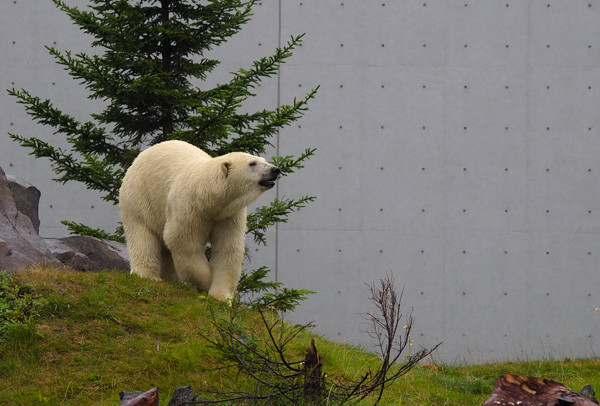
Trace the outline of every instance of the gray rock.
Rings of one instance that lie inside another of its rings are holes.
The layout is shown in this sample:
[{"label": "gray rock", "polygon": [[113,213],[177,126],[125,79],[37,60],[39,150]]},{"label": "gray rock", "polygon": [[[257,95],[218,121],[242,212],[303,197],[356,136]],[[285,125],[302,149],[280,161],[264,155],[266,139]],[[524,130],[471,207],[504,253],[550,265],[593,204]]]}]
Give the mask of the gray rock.
[{"label": "gray rock", "polygon": [[2,240],[0,243],[0,270],[15,271],[36,264],[47,264],[60,267],[61,263],[55,259],[48,249],[45,243],[39,236],[35,226],[30,218],[18,209],[8,180],[2,168],[0,168],[0,237]]},{"label": "gray rock", "polygon": [[127,253],[125,244],[118,243],[89,236],[73,236],[57,239],[49,238],[43,239],[54,256],[63,264],[74,269],[84,271],[117,270],[129,271],[129,259]]},{"label": "gray rock", "polygon": [[19,178],[14,177],[10,175],[6,175],[8,182],[17,210],[28,217],[31,221],[37,233],[39,233],[39,227],[40,223],[38,210],[41,193],[36,187],[25,181]]},{"label": "gray rock", "polygon": [[598,400],[596,398],[596,394],[592,386],[588,384],[589,385],[585,385],[579,393],[592,401],[597,404],[600,404]]},{"label": "gray rock", "polygon": [[201,400],[192,390],[190,385],[176,388],[172,398],[167,406],[182,406],[194,404],[198,404]]},{"label": "gray rock", "polygon": [[7,242],[0,238],[0,259],[8,256],[11,255],[12,251],[12,250],[8,244]]}]

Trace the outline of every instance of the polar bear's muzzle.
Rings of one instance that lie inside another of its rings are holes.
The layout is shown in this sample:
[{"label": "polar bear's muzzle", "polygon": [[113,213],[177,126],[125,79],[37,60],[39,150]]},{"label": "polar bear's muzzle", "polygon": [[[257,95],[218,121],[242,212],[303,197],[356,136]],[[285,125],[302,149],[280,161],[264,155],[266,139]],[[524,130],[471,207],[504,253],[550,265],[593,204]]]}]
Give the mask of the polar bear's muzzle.
[{"label": "polar bear's muzzle", "polygon": [[259,185],[267,189],[269,189],[275,186],[275,182],[280,172],[280,168],[273,166],[272,165],[262,177],[259,182]]}]

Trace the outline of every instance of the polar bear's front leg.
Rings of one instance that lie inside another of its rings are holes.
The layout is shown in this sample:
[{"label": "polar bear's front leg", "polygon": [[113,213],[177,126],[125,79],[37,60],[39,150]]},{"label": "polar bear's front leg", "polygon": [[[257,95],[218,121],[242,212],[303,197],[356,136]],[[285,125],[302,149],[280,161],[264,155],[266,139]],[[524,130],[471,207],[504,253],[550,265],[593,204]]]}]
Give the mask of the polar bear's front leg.
[{"label": "polar bear's front leg", "polygon": [[189,282],[197,286],[201,291],[208,292],[211,285],[211,267],[205,257],[204,252],[196,250],[192,251],[180,250],[172,251],[171,249],[175,270],[179,280]]},{"label": "polar bear's front leg", "polygon": [[196,233],[186,233],[187,226],[174,221],[165,224],[164,236],[165,244],[171,253],[176,274],[179,280],[189,282],[195,285],[202,291],[208,292],[211,284],[211,267],[206,258],[204,251],[204,247],[206,239]]},{"label": "polar bear's front leg", "polygon": [[242,264],[244,256],[245,244],[246,212],[245,209],[234,218],[221,221],[215,224],[210,239],[212,255],[210,261],[213,273],[209,293],[211,296],[219,300],[225,300],[232,299],[237,287],[240,277]]}]

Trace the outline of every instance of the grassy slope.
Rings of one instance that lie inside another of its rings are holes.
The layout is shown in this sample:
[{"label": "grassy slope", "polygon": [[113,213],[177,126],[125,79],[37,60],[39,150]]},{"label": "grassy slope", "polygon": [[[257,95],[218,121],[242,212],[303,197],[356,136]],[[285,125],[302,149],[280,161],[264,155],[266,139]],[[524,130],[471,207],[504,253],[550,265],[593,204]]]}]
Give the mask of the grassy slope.
[{"label": "grassy slope", "polygon": [[[229,390],[246,385],[232,369],[218,368],[221,364],[199,332],[207,331],[210,301],[203,300],[191,289],[177,284],[159,283],[116,272],[79,273],[42,268],[18,274],[19,281],[33,285],[49,301],[42,318],[36,321],[34,329],[15,329],[5,343],[0,345],[0,405],[62,404],[69,405],[119,405],[118,393],[123,390],[145,390],[158,386],[164,405],[175,387],[190,384],[199,392],[209,386]],[[420,366],[388,389],[383,405],[481,405],[491,392],[493,382],[497,376],[508,372],[545,377],[560,381],[570,387],[578,389],[590,382],[597,390],[600,379],[600,360],[582,360],[577,361],[482,365],[473,367],[451,366]],[[364,372],[375,358],[357,349],[316,337],[317,347],[325,356],[324,371],[330,375],[357,376]],[[296,359],[301,359],[310,337],[302,335],[295,344]],[[253,325],[256,315],[248,314],[249,323]]]}]

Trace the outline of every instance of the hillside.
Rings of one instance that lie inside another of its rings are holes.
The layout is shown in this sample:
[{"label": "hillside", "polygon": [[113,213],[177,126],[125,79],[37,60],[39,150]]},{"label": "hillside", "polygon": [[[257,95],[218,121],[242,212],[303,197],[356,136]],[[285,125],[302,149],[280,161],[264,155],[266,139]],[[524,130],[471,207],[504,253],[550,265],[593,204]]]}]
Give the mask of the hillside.
[{"label": "hillside", "polygon": [[[253,384],[223,359],[203,336],[214,337],[213,317],[229,317],[229,308],[199,295],[196,291],[180,284],[154,282],[119,272],[83,273],[43,268],[17,274],[18,284],[32,284],[35,293],[44,299],[39,316],[31,324],[9,328],[0,344],[0,405],[118,405],[120,391],[146,390],[157,386],[164,406],[177,386],[191,385],[196,393],[207,396],[211,390],[222,391],[251,390]],[[595,388],[600,380],[600,362],[596,360],[557,362],[534,362],[487,365],[471,367],[435,365],[420,365],[387,389],[382,404],[439,405],[481,405],[491,392],[495,377],[508,372],[547,377],[578,389],[590,382]],[[288,358],[302,360],[311,338],[315,339],[318,350],[324,356],[323,372],[332,377],[344,375],[354,379],[376,365],[377,357],[357,348],[329,341],[306,331],[295,336],[287,350]],[[258,313],[244,309],[239,319],[247,330],[258,334],[265,328]]]}]

